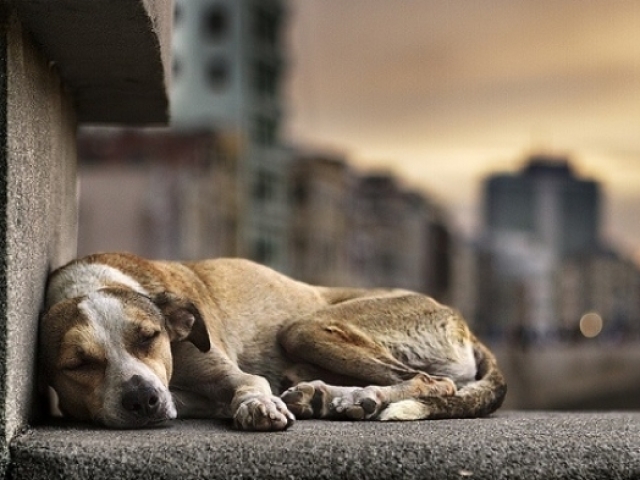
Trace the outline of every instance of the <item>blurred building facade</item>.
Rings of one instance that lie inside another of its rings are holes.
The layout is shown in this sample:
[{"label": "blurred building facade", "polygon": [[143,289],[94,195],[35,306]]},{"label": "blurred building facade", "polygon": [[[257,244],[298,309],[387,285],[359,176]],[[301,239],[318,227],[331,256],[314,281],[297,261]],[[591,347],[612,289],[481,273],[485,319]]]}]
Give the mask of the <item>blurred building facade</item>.
[{"label": "blurred building facade", "polygon": [[209,127],[221,130],[236,130],[250,144],[275,144],[278,140],[278,133],[283,113],[281,85],[287,63],[283,37],[287,14],[287,3],[283,0],[175,0],[173,48],[173,73],[171,95],[172,125],[182,128],[196,128]]},{"label": "blurred building facade", "polygon": [[[238,199],[238,152],[233,141],[221,134],[170,129],[153,130],[94,129],[81,130],[78,146],[79,155],[80,203],[79,255],[108,250],[124,250],[155,258],[192,259],[232,256],[249,257],[243,253],[246,231],[239,228],[242,211],[240,204],[268,194],[264,192],[244,192],[253,199]],[[287,207],[290,217],[285,218],[289,260],[287,274],[312,284],[361,287],[400,287],[428,293],[442,301],[449,301],[450,239],[445,213],[424,195],[404,188],[394,176],[387,174],[361,174],[352,169],[346,160],[334,154],[293,154],[291,168],[277,189],[287,191]]]},{"label": "blurred building facade", "polygon": [[395,177],[387,174],[364,175],[354,172],[343,158],[323,153],[309,155],[287,147],[280,137],[280,126],[286,113],[281,87],[286,68],[286,54],[283,33],[288,13],[286,0],[175,0],[171,104],[172,128],[154,131],[83,129],[79,139],[81,210],[79,253],[119,249],[154,257],[187,259],[223,256],[238,256],[252,259],[305,281],[319,284],[365,286],[395,286],[430,292],[442,299],[449,290],[450,237],[443,212],[421,194],[403,189]]},{"label": "blurred building facade", "polygon": [[286,65],[286,58],[283,34],[287,16],[287,3],[283,0],[175,0],[173,53],[174,63],[171,96],[172,126],[178,130],[209,129],[234,138],[237,182],[237,228],[240,232],[237,253],[283,271],[290,271],[287,232],[290,215],[286,184],[291,155],[280,139],[280,131],[284,109],[281,87]]},{"label": "blurred building facade", "polygon": [[433,202],[420,193],[404,188],[394,176],[384,173],[362,175],[354,179],[353,196],[349,213],[351,220],[347,247],[351,261],[352,274],[357,278],[357,285],[362,287],[391,286],[426,292],[442,301],[447,301],[449,289],[450,259],[450,238],[444,214]]},{"label": "blurred building facade", "polygon": [[235,256],[239,252],[237,228],[238,209],[236,191],[237,161],[234,148],[224,137],[203,131],[178,132],[167,129],[100,129],[84,128],[78,134],[78,171],[80,199],[78,253],[82,255],[99,251],[123,250],[158,258],[175,259],[191,259],[215,256]]},{"label": "blurred building facade", "polygon": [[[580,338],[580,334],[590,336],[602,335],[607,340],[625,340],[640,339],[640,272],[636,264],[612,250],[603,250],[590,255],[573,255],[564,259],[558,273],[556,285],[558,296],[557,308],[562,334],[568,339]],[[599,323],[591,326],[585,323],[590,319]]]},{"label": "blurred building facade", "polygon": [[566,158],[539,155],[531,157],[522,171],[515,175],[499,174],[490,176],[485,183],[484,203],[485,235],[489,237],[489,241],[499,241],[514,234],[521,234],[554,255],[559,256],[596,251],[599,245],[600,207],[600,190],[597,182],[577,178]]},{"label": "blurred building facade", "polygon": [[345,160],[334,155],[301,155],[296,156],[292,166],[291,177],[291,190],[292,215],[290,245],[292,260],[292,270],[295,276],[312,284],[327,285],[351,285],[353,279],[351,273],[347,246],[350,224],[349,206],[352,195],[352,187],[355,174],[351,170]]},{"label": "blurred building facade", "polygon": [[[449,303],[459,310],[467,321],[475,328],[478,321],[481,289],[479,283],[488,281],[479,275],[481,260],[480,249],[476,240],[466,238],[461,235],[452,235],[449,250],[450,265],[449,272],[450,276]],[[485,332],[489,329],[484,325]]]},{"label": "blurred building facade", "polygon": [[555,341],[570,338],[581,338],[581,319],[591,311],[603,321],[602,337],[615,336],[616,332],[635,331],[640,320],[638,305],[637,267],[611,251],[601,239],[601,188],[595,181],[577,177],[567,158],[541,155],[531,156],[522,170],[514,174],[496,174],[485,179],[483,192],[484,226],[473,260],[467,262],[467,266],[477,277],[475,293],[458,291],[458,295],[476,319],[480,329],[488,336],[511,339],[523,343]]},{"label": "blurred building facade", "polygon": [[427,293],[443,301],[448,300],[451,256],[449,231],[443,211],[424,194],[404,188],[396,177],[388,173],[362,174],[353,170],[344,159],[331,155],[297,155],[293,167],[291,181],[293,219],[292,223],[291,246],[294,276],[310,283],[359,287],[399,287]]}]

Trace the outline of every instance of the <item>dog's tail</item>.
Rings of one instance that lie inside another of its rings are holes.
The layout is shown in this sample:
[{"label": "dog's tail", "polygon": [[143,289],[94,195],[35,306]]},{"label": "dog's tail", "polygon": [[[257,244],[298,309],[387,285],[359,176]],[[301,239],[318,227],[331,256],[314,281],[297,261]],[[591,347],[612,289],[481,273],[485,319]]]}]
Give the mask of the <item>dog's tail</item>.
[{"label": "dog's tail", "polygon": [[498,409],[502,404],[507,391],[506,381],[498,366],[496,358],[490,350],[473,336],[473,346],[477,369],[476,380],[460,388],[454,396],[437,396],[404,400],[391,404],[379,414],[379,420],[407,420],[430,419],[459,418],[474,418],[489,415]]}]

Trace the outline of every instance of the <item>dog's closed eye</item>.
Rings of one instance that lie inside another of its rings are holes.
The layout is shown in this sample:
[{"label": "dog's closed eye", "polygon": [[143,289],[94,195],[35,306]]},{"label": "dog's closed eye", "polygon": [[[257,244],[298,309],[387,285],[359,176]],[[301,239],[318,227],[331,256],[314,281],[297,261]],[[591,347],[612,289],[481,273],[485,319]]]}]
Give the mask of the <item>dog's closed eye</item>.
[{"label": "dog's closed eye", "polygon": [[151,330],[142,329],[138,332],[137,347],[144,349],[149,349],[153,344],[161,335],[161,330],[157,329]]},{"label": "dog's closed eye", "polygon": [[62,369],[65,371],[78,373],[87,372],[99,369],[104,368],[104,363],[99,359],[88,356],[83,355],[79,355],[75,357],[66,361],[62,365]]}]

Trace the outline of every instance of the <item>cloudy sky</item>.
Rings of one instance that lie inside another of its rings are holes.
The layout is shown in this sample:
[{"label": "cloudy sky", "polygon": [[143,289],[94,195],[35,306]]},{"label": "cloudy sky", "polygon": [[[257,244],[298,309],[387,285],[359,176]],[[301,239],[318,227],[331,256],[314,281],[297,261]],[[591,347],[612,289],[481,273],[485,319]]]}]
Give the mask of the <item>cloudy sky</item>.
[{"label": "cloudy sky", "polygon": [[579,174],[601,180],[606,197],[604,226],[607,237],[640,257],[640,1],[522,0],[445,1],[440,0],[291,0],[288,100],[288,134],[294,141],[344,153],[357,168],[389,168],[412,187],[420,188],[440,199],[453,215],[456,223],[468,232],[476,225],[480,180],[489,172],[519,169],[527,155],[535,151],[570,155]]}]

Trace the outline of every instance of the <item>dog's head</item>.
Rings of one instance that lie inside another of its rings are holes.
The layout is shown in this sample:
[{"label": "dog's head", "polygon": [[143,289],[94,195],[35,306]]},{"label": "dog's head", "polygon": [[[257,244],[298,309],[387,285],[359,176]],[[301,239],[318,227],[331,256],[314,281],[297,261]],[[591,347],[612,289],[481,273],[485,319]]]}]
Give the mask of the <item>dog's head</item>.
[{"label": "dog's head", "polygon": [[45,313],[41,320],[39,350],[41,370],[45,381],[58,394],[60,411],[73,419],[94,421],[113,428],[131,428],[155,425],[176,417],[176,409],[168,387],[172,372],[171,342],[190,341],[202,352],[210,349],[208,332],[199,311],[192,303],[166,293],[150,297],[125,288],[104,288],[87,295],[58,302]]}]

